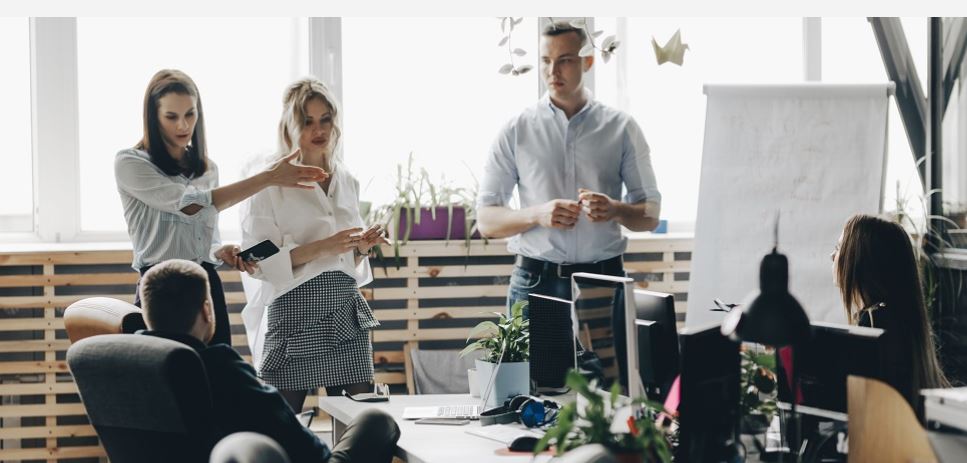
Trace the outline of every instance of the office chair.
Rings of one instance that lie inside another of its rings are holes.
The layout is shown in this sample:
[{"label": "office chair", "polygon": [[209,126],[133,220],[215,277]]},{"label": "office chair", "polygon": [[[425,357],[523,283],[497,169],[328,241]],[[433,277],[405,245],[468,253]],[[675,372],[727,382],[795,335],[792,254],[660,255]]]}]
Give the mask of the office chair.
[{"label": "office chair", "polygon": [[936,462],[937,458],[929,441],[927,433],[920,424],[913,410],[901,394],[884,382],[873,379],[850,375],[847,380],[849,441],[849,450],[848,461],[853,462],[880,461],[903,461]]},{"label": "office chair", "polygon": [[206,462],[214,445],[213,407],[204,366],[198,354],[187,345],[163,338],[122,334],[108,334],[81,339],[67,350],[67,361],[76,383],[87,414],[111,461],[115,463],[138,462]]},{"label": "office chair", "polygon": [[287,454],[277,442],[267,436],[251,432],[238,432],[225,437],[218,442],[212,451],[209,463],[290,463]]},{"label": "office chair", "polygon": [[129,303],[117,299],[105,297],[92,297],[80,300],[72,304],[65,310],[63,318],[65,326],[69,339],[73,343],[93,335],[108,334],[133,333],[146,328],[141,309]]}]

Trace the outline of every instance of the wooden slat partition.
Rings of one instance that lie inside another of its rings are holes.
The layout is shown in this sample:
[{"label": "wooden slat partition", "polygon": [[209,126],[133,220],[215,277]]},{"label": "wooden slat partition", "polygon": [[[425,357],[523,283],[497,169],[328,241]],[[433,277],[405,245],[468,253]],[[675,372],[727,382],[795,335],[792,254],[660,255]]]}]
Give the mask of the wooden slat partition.
[{"label": "wooden slat partition", "polygon": [[[114,250],[106,251],[36,252],[0,253],[0,461],[85,459],[96,460],[105,456],[86,417],[64,359],[69,343],[63,330],[63,309],[73,302],[87,297],[106,296],[131,301],[138,275],[127,268],[131,260],[131,251]],[[414,391],[409,353],[409,349],[457,349],[463,346],[469,329],[481,320],[493,318],[492,312],[502,312],[513,261],[503,241],[474,241],[468,250],[461,241],[443,242],[412,242],[401,248],[401,260],[389,257],[382,263],[374,262],[375,282],[362,290],[383,325],[373,332],[376,381],[388,383],[398,393]],[[684,319],[692,239],[659,236],[630,239],[625,266],[640,287],[677,294],[680,324]],[[247,359],[249,354],[239,312],[246,302],[237,271],[222,271],[233,331],[232,343]]]}]

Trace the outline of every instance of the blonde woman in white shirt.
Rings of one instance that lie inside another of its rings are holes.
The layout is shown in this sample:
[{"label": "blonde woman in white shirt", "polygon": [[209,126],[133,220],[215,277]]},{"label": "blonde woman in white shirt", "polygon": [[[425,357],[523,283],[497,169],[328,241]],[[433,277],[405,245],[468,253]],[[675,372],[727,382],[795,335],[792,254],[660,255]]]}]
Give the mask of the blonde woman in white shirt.
[{"label": "blonde woman in white shirt", "polygon": [[243,246],[250,246],[270,239],[281,251],[261,262],[254,276],[260,284],[254,290],[248,284],[249,304],[243,312],[256,366],[263,380],[279,389],[294,411],[301,412],[308,391],[325,386],[329,395],[364,392],[371,389],[373,377],[373,355],[369,331],[379,325],[358,288],[373,280],[367,257],[370,248],[385,242],[381,228],[364,229],[359,210],[358,182],[340,161],[338,146],[341,131],[338,105],[327,87],[315,78],[305,78],[290,85],[283,96],[284,110],[279,126],[279,158],[297,150],[302,164],[320,167],[330,174],[328,178],[314,184],[312,190],[268,188],[251,197],[242,207]]}]

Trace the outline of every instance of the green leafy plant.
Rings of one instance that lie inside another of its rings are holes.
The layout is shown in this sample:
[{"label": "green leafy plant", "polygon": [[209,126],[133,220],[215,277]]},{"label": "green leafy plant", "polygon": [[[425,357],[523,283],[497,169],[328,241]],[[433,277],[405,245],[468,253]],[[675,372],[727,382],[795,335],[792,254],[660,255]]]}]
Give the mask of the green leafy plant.
[{"label": "green leafy plant", "polygon": [[[390,202],[371,210],[367,218],[368,222],[381,224],[390,232],[395,256],[399,262],[400,248],[409,241],[413,226],[421,223],[421,209],[429,209],[432,220],[436,220],[438,207],[446,207],[448,212],[446,240],[448,244],[452,234],[453,209],[457,207],[464,209],[464,241],[469,253],[470,240],[477,230],[475,215],[475,204],[477,193],[477,182],[475,176],[473,188],[455,187],[442,176],[439,182],[434,183],[425,168],[417,169],[414,165],[414,157],[411,152],[405,165],[397,164],[396,195]],[[406,225],[400,237],[400,224],[404,218]],[[383,257],[382,252],[377,250],[379,259]]]},{"label": "green leafy plant", "polygon": [[776,400],[777,390],[775,355],[773,350],[763,350],[749,346],[744,346],[741,355],[740,412],[745,428],[754,433],[758,433],[767,428],[777,410]]},{"label": "green leafy plant", "polygon": [[[615,453],[629,453],[641,455],[645,461],[671,462],[671,447],[667,431],[655,425],[655,417],[664,410],[661,405],[642,399],[628,399],[620,396],[620,385],[614,384],[609,392],[598,389],[596,381],[588,382],[578,371],[572,370],[567,373],[566,385],[576,392],[587,404],[580,410],[577,402],[569,403],[562,408],[555,423],[538,442],[534,450],[535,455],[554,445],[556,454],[560,455],[577,447],[588,444],[601,444]],[[632,414],[627,423],[629,432],[625,433],[611,433],[611,426],[619,409],[625,407],[632,407]]]},{"label": "green leafy plant", "polygon": [[[527,301],[519,301],[512,306],[510,318],[500,313],[494,312],[498,317],[497,323],[489,320],[481,322],[472,329],[467,339],[468,345],[460,352],[461,357],[480,350],[486,350],[488,355],[483,359],[491,363],[506,362],[520,362],[527,361],[529,357],[529,320],[523,318],[523,308],[527,306]],[[500,358],[503,351],[502,361]],[[472,338],[477,340],[471,342]]]}]

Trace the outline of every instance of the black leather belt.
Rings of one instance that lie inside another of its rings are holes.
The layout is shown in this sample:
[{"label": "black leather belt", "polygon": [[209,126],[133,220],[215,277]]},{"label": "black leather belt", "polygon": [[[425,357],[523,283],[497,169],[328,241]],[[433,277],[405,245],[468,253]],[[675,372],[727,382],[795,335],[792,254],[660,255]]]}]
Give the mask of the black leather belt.
[{"label": "black leather belt", "polygon": [[516,259],[516,266],[533,273],[554,274],[561,278],[569,278],[572,274],[581,272],[608,275],[623,275],[623,263],[622,256],[616,256],[612,258],[593,263],[563,264],[558,264],[550,262],[518,255]]}]

